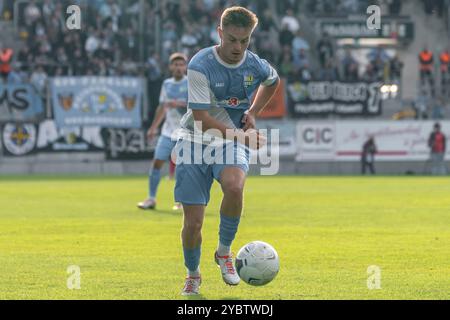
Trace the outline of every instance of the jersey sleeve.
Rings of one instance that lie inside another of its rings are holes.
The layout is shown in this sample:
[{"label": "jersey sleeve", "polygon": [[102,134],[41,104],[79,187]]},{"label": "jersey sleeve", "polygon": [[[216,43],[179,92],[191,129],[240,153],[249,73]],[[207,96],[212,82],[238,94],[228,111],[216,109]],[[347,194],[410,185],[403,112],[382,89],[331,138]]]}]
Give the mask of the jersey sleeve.
[{"label": "jersey sleeve", "polygon": [[163,103],[167,102],[168,98],[167,95],[166,86],[166,82],[163,82],[160,93],[159,100],[159,104],[163,104]]},{"label": "jersey sleeve", "polygon": [[188,108],[195,110],[206,110],[211,108],[211,99],[209,83],[207,77],[203,72],[192,69],[188,69],[187,75],[188,81]]},{"label": "jersey sleeve", "polygon": [[263,76],[263,80],[261,84],[263,86],[270,86],[274,85],[277,81],[279,77],[277,72],[265,59],[261,59],[260,64],[262,70]]}]

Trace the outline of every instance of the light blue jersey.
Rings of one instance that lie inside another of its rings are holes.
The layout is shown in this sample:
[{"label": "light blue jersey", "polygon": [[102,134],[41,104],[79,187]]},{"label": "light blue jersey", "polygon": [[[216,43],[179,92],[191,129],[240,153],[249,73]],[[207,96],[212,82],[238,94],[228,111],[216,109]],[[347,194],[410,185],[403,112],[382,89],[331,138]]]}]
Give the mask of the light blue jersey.
[{"label": "light blue jersey", "polygon": [[223,123],[229,128],[242,128],[241,120],[245,112],[250,106],[253,97],[260,85],[270,86],[276,83],[278,79],[278,75],[274,68],[265,60],[260,58],[255,54],[247,50],[241,62],[235,65],[228,64],[220,58],[215,46],[200,50],[191,60],[188,66],[188,110],[180,122],[183,129],[183,138],[193,141],[200,142],[200,133],[194,126],[194,119],[191,110],[208,110],[210,115]]},{"label": "light blue jersey", "polygon": [[[241,62],[235,65],[230,65],[224,62],[218,55],[215,47],[211,47],[202,50],[193,57],[188,67],[188,110],[181,120],[181,138],[177,143],[174,149],[177,158],[175,196],[175,200],[185,205],[207,205],[210,198],[210,190],[214,179],[220,182],[222,171],[229,166],[238,167],[246,174],[249,169],[249,149],[240,143],[230,141],[226,142],[220,139],[213,138],[215,143],[210,143],[211,136],[204,135],[194,124],[192,110],[207,110],[210,116],[223,123],[229,128],[240,128],[244,125],[240,122],[244,114],[249,108],[253,97],[260,85],[267,86],[274,85],[278,79],[277,73],[268,63],[250,51],[246,52]],[[196,162],[197,149],[201,150],[200,163]],[[204,153],[211,154],[212,161],[207,160],[203,157]],[[213,152],[207,149],[214,144]],[[228,155],[231,155],[230,162]]]},{"label": "light blue jersey", "polygon": [[[181,80],[177,81],[173,77],[165,80],[162,85],[159,101],[160,104],[176,101],[181,101],[187,104],[188,96],[188,84],[187,77],[184,76]],[[171,108],[167,111],[165,121],[162,128],[161,134],[167,137],[171,137],[172,133],[180,128],[180,121],[182,117],[186,112],[186,108],[179,107],[181,108]]]}]

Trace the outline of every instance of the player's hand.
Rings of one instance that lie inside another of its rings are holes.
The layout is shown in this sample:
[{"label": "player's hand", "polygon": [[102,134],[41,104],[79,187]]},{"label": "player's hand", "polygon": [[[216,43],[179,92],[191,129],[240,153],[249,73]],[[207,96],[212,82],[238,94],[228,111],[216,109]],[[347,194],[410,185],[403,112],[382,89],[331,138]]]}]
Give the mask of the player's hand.
[{"label": "player's hand", "polygon": [[156,129],[155,129],[151,127],[147,132],[147,138],[150,142],[151,141],[155,138],[156,134]]},{"label": "player's hand", "polygon": [[249,130],[250,129],[256,129],[256,120],[254,115],[249,112],[246,112],[242,118],[241,122],[244,124],[243,128],[241,128],[245,131]]},{"label": "player's hand", "polygon": [[267,138],[258,131],[254,129],[248,129],[245,133],[246,138],[245,145],[254,150],[258,150],[265,146],[267,142]]}]

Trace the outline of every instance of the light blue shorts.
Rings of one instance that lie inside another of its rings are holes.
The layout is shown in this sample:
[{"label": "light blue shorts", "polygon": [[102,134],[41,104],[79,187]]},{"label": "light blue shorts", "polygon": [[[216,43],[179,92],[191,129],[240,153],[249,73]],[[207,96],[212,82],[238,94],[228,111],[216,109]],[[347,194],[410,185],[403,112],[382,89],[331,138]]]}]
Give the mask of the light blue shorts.
[{"label": "light blue shorts", "polygon": [[[214,148],[184,140],[179,140],[176,145],[174,151],[176,155],[176,170],[175,201],[188,205],[207,205],[210,198],[210,189],[215,178],[220,183],[220,176],[223,169],[230,166],[241,168],[246,175],[249,169],[249,150],[244,146],[231,142],[221,146]],[[195,150],[201,150],[201,155],[194,155]]]},{"label": "light blue shorts", "polygon": [[171,153],[176,144],[176,141],[171,140],[171,138],[167,136],[161,135],[158,140],[157,145],[155,151],[154,159],[165,161],[169,160],[171,156]]}]

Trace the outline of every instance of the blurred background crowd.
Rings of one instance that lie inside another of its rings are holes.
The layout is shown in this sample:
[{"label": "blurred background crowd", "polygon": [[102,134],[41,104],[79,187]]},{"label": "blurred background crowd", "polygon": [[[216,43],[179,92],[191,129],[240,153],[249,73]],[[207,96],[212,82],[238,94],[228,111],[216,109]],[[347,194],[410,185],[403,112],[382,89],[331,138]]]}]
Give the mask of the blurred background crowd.
[{"label": "blurred background crowd", "polygon": [[[389,51],[382,45],[371,48],[366,54],[367,63],[362,64],[351,48],[338,49],[334,38],[325,32],[315,37],[313,42],[308,35],[310,29],[300,23],[300,13],[316,16],[365,15],[368,5],[375,3],[380,6],[382,15],[395,16],[401,15],[403,0],[380,0],[376,1],[360,0],[280,0],[276,1],[260,0],[109,0],[34,0],[24,1],[17,5],[16,13],[13,1],[0,0],[0,12],[3,19],[15,19],[21,44],[12,55],[10,71],[2,77],[9,82],[31,81],[40,92],[44,93],[46,80],[49,76],[68,75],[130,75],[145,76],[149,82],[150,95],[157,95],[161,81],[168,75],[168,56],[175,51],[183,51],[189,58],[202,48],[218,43],[217,24],[224,8],[234,5],[242,5],[254,11],[259,16],[259,25],[254,34],[250,48],[275,66],[281,75],[288,80],[304,80],[387,81],[399,83],[405,63],[397,54]],[[448,0],[421,0],[422,8],[427,15],[434,15],[438,19],[448,20]],[[67,16],[66,9],[71,3],[81,6],[83,28],[78,31],[68,30],[65,25]],[[430,90],[428,96],[435,97],[434,87],[438,81],[429,81]],[[0,49],[6,50],[7,44],[0,43]],[[421,83],[427,85],[425,74]]]}]

